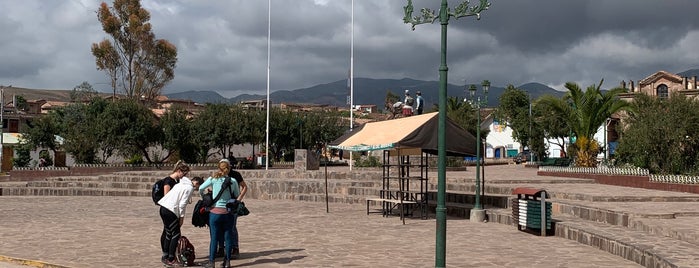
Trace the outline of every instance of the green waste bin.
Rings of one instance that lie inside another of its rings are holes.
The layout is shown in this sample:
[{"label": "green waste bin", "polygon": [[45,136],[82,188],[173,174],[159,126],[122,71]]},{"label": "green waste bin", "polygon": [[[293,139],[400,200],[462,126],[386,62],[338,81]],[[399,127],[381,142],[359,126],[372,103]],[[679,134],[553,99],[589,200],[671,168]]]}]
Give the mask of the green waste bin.
[{"label": "green waste bin", "polygon": [[550,197],[545,190],[525,187],[521,187],[513,190],[513,194],[517,194],[517,199],[513,199],[512,203],[513,213],[513,219],[519,230],[536,229],[540,231],[541,236],[546,236],[547,230],[552,230],[552,219],[551,214],[552,206],[551,202],[546,202],[546,199]]}]

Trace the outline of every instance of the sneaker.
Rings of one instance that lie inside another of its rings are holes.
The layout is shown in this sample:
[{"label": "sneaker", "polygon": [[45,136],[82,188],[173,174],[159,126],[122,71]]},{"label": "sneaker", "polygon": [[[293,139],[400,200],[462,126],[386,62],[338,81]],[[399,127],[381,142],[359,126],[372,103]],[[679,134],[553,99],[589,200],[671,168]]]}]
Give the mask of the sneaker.
[{"label": "sneaker", "polygon": [[240,258],[240,253],[239,248],[233,248],[233,250],[231,256],[232,259],[236,260]]},{"label": "sneaker", "polygon": [[168,260],[166,259],[164,263],[166,267],[180,267],[179,263],[174,259],[172,260]]},{"label": "sneaker", "polygon": [[215,268],[215,265],[213,261],[208,261],[202,265],[202,267],[207,268]]}]

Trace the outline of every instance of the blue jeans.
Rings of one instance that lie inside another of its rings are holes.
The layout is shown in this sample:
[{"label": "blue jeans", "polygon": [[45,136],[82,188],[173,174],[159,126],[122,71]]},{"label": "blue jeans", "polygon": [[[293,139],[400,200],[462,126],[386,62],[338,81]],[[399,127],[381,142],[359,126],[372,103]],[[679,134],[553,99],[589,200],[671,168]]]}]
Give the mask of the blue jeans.
[{"label": "blue jeans", "polygon": [[[233,219],[232,232],[233,239],[232,244],[232,248],[239,248],[239,238],[237,228],[237,219],[238,217],[236,213],[235,215],[231,215]],[[223,237],[219,237],[218,242],[218,247],[220,248],[224,248],[224,241]]]},{"label": "blue jeans", "polygon": [[219,239],[225,241],[225,259],[230,261],[231,257],[231,251],[233,243],[233,235],[232,226],[235,220],[234,216],[229,214],[220,214],[210,213],[209,217],[210,233],[210,240],[209,259],[212,263],[214,260],[216,251]]}]

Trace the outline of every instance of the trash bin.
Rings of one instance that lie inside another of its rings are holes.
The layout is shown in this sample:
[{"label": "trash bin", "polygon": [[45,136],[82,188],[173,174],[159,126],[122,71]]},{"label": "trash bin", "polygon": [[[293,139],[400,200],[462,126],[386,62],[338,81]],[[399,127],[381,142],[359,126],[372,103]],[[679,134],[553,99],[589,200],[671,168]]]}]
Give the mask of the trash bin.
[{"label": "trash bin", "polygon": [[517,199],[513,199],[512,203],[513,213],[513,219],[517,225],[518,230],[524,231],[528,229],[539,229],[541,236],[546,236],[547,230],[552,230],[551,219],[551,202],[546,202],[546,199],[550,197],[545,190],[541,189],[522,187],[513,190],[512,193],[517,195]]}]

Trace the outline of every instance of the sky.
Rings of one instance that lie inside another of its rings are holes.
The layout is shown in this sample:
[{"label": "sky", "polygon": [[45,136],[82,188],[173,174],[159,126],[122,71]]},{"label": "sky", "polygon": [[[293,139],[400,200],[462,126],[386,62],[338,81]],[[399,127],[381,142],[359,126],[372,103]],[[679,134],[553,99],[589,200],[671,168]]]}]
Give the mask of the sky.
[{"label": "sky", "polygon": [[[447,50],[448,82],[457,85],[476,83],[488,79],[494,86],[519,85],[535,81],[563,91],[565,82],[576,82],[583,88],[605,79],[604,88],[617,87],[622,80],[640,80],[660,70],[676,73],[699,67],[699,19],[696,12],[699,8],[699,0],[580,0],[572,1],[550,0],[492,0],[490,8],[480,14],[480,21],[474,16],[450,19],[447,32]],[[271,4],[271,33],[269,66],[270,90],[292,90],[346,79],[353,61],[354,78],[439,80],[441,27],[439,23],[417,25],[413,32],[410,25],[403,23],[405,0],[269,0]],[[168,40],[178,48],[178,59],[174,78],[163,90],[164,94],[194,90],[212,90],[228,98],[243,94],[265,94],[267,89],[268,43],[268,0],[141,0],[142,6],[150,12],[152,28],[156,38]],[[95,60],[90,51],[91,45],[107,38],[97,19],[96,11],[101,1],[87,0],[0,0],[0,85],[40,89],[71,89],[85,81],[99,91],[110,92],[106,73],[96,69]],[[415,16],[421,8],[439,9],[439,0],[414,0]],[[448,5],[452,9],[462,1],[451,0]],[[354,2],[354,28],[351,24],[352,2]]]}]

